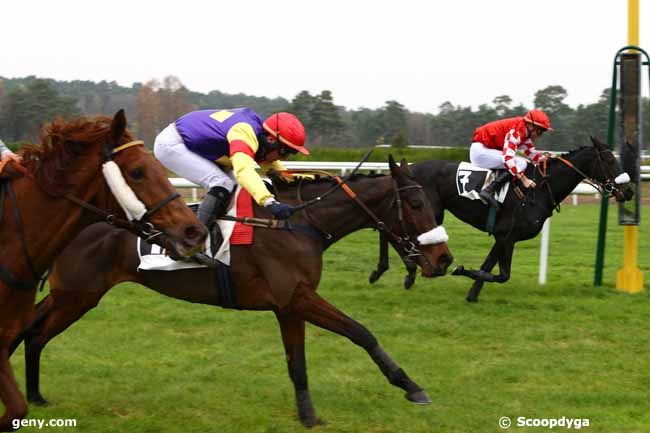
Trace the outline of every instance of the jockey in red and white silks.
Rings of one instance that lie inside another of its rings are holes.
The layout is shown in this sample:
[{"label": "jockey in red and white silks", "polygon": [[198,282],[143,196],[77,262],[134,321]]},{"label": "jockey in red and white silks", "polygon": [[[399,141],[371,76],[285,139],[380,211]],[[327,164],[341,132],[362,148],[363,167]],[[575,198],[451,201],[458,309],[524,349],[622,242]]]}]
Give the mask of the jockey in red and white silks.
[{"label": "jockey in red and white silks", "polygon": [[[535,183],[526,177],[524,173],[529,159],[537,164],[543,158],[542,154],[535,149],[534,141],[542,135],[546,130],[552,130],[548,116],[542,110],[531,110],[525,116],[504,119],[488,123],[476,129],[474,133],[470,150],[470,161],[474,164],[483,168],[494,169],[507,169],[508,173],[520,180],[525,188],[535,187]],[[507,180],[510,176],[499,176],[495,182],[494,187],[480,196],[491,204],[494,202],[486,196],[493,193],[495,188]],[[526,158],[516,155],[517,150],[523,150]]]}]

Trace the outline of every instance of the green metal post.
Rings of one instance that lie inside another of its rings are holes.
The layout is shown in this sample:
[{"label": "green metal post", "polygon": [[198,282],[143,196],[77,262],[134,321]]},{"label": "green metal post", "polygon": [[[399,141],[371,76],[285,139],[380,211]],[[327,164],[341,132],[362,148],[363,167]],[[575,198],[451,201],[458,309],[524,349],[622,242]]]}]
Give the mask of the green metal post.
[{"label": "green metal post", "polygon": [[[621,53],[626,50],[635,50],[644,54],[646,58],[644,65],[650,65],[650,61],[647,53],[639,47],[634,45],[629,45],[622,48],[617,52],[614,60],[612,84],[610,92],[607,143],[609,149],[613,149],[615,127],[617,87],[617,75],[619,62],[618,59]],[[602,196],[601,203],[599,229],[597,245],[594,280],[594,286],[602,286],[604,262],[605,244],[605,239],[607,228],[608,200]]]}]

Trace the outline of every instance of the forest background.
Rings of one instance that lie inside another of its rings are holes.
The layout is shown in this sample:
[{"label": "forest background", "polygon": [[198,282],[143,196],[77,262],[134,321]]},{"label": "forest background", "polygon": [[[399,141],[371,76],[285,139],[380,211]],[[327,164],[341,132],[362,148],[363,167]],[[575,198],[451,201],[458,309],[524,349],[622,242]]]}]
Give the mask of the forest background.
[{"label": "forest background", "polygon": [[[317,95],[303,90],[290,100],[283,98],[271,98],[242,94],[228,94],[215,90],[205,93],[194,92],[186,88],[178,77],[170,76],[145,83],[135,83],[130,87],[121,86],[114,81],[60,81],[32,76],[21,78],[4,78],[0,76],[0,138],[15,148],[22,141],[36,141],[41,124],[58,116],[67,117],[78,115],[112,114],[121,108],[125,109],[132,129],[150,148],[157,133],[180,116],[192,110],[219,108],[251,107],[263,117],[277,111],[291,111],[302,120],[308,132],[308,147],[358,148],[379,144],[388,144],[396,147],[419,146],[467,147],[471,141],[472,133],[477,126],[499,118],[523,115],[529,108],[521,104],[515,105],[511,97],[505,94],[496,96],[488,103],[480,103],[477,107],[454,105],[453,101],[447,101],[426,113],[408,111],[397,99],[386,101],[383,107],[350,109],[336,105],[332,92],[324,89]],[[606,138],[610,89],[604,89],[599,100],[589,104],[572,107],[565,103],[569,91],[560,85],[550,85],[535,92],[533,105],[548,112],[556,131],[543,137],[538,144],[539,148],[549,150],[566,150],[589,143],[589,135]],[[643,98],[643,112],[650,113],[650,99]],[[650,131],[650,116],[644,116],[643,130]]]}]

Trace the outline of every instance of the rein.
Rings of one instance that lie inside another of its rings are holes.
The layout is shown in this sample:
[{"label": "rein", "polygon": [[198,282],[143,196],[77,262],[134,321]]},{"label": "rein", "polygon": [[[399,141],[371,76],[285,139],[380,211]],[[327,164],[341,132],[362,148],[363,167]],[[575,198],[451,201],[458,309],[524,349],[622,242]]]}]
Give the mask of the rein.
[{"label": "rein", "polygon": [[[592,186],[604,197],[608,198],[614,196],[618,188],[616,186],[616,180],[611,177],[603,182],[596,180],[577,167],[570,161],[561,156],[551,156],[544,159],[543,163],[536,167],[541,175],[554,208],[559,212],[560,210],[560,204],[556,202],[548,180],[548,160],[551,158],[558,160],[582,177],[584,182]],[[594,161],[592,169],[592,173],[596,171],[594,169],[597,163],[601,172],[606,173],[606,172],[603,168],[603,162],[600,154],[609,150],[596,150],[597,156]]]},{"label": "rein", "polygon": [[[610,178],[603,182],[594,179],[579,169],[572,163],[561,156],[554,157],[559,160],[583,177],[584,181],[594,187],[602,195],[608,198],[614,196],[616,190],[615,181]],[[600,155],[603,152],[608,152],[608,150],[603,151],[601,150],[597,150],[597,157],[593,163],[594,167],[597,163],[602,173],[606,173],[603,169],[603,162]]]}]

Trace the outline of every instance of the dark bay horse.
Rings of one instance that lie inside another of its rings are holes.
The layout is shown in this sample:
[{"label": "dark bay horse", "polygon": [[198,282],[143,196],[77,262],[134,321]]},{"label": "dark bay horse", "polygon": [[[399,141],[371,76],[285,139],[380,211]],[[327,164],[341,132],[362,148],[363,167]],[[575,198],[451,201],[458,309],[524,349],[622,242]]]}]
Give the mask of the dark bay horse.
[{"label": "dark bay horse", "polygon": [[[310,230],[285,231],[255,228],[255,243],[249,246],[231,246],[232,282],[236,290],[236,308],[244,310],[270,310],[274,312],[279,324],[288,364],[289,375],[294,385],[298,415],[303,425],[310,427],[320,423],[313,406],[307,384],[305,352],[305,321],[343,336],[365,349],[390,383],[406,391],[406,399],[421,404],[431,403],[428,396],[384,351],[375,338],[365,327],[346,315],[316,293],[322,270],[322,258],[325,242],[332,243],[357,230],[370,227],[384,226],[403,253],[411,255],[426,277],[444,274],[452,259],[446,244],[446,235],[442,227],[436,227],[433,210],[421,188],[412,179],[405,161],[399,166],[390,158],[391,176],[368,177],[356,176],[337,191],[316,204],[294,215],[291,221]],[[196,303],[220,305],[215,288],[215,270],[206,268],[175,271],[138,271],[139,259],[136,250],[136,237],[125,231],[100,224],[86,229],[55,262],[50,279],[50,294],[38,305],[35,320],[24,333],[28,400],[37,403],[45,402],[39,391],[39,365],[41,352],[46,344],[96,305],[106,292],[118,283],[126,281],[136,282],[167,296]],[[295,185],[279,186],[279,200],[295,204],[318,197],[331,188],[331,180],[305,181],[301,188]],[[256,208],[256,216],[268,216],[266,209]]]},{"label": "dark bay horse", "polygon": [[[549,159],[546,165],[535,166],[529,165],[525,175],[536,182],[537,187],[526,192],[524,199],[519,199],[511,187],[496,217],[494,232],[495,243],[479,270],[467,270],[458,265],[453,275],[466,276],[475,280],[465,299],[470,302],[477,302],[481,288],[485,282],[503,283],[509,280],[515,242],[533,238],[540,232],[545,221],[578,184],[585,179],[593,184],[604,194],[615,197],[617,201],[629,200],[632,196],[632,189],[627,185],[617,183],[616,179],[624,177],[616,158],[605,144],[592,137],[592,145],[579,148],[559,157]],[[459,163],[433,160],[414,164],[410,167],[414,177],[423,187],[436,212],[436,220],[442,224],[445,208],[461,220],[485,232],[489,208],[479,200],[470,200],[458,195],[456,184],[456,173]],[[387,241],[383,236],[380,241],[380,259],[377,268],[370,276],[370,281],[374,283],[388,268]],[[405,287],[410,287],[416,278],[414,264],[404,260],[409,272],[405,280]],[[498,262],[500,272],[495,276],[490,272]]]},{"label": "dark bay horse", "polygon": [[144,236],[155,236],[177,256],[190,257],[202,248],[207,231],[176,193],[167,178],[165,170],[143,146],[141,141],[135,141],[126,127],[125,113],[121,110],[113,117],[81,118],[69,121],[56,120],[43,127],[40,146],[26,145],[20,151],[24,166],[13,164],[5,167],[0,184],[0,311],[0,398],[6,409],[0,420],[0,431],[13,431],[12,424],[26,417],[27,405],[16,384],[9,362],[10,346],[30,319],[34,309],[36,286],[40,277],[51,265],[55,258],[84,227],[104,219]]}]

